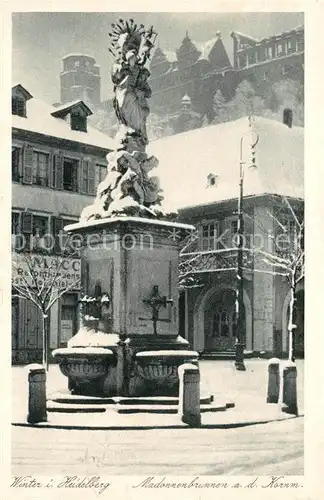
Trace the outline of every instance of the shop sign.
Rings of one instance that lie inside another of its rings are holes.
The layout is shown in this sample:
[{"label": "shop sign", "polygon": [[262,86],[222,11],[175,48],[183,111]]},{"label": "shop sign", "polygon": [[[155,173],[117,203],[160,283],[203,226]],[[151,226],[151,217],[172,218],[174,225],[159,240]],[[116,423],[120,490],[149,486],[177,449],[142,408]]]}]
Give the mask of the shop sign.
[{"label": "shop sign", "polygon": [[[31,287],[34,282],[28,268],[28,263],[31,269],[33,277],[37,280],[37,285],[41,286],[45,283],[49,282],[56,274],[55,283],[57,288],[65,288],[70,287],[75,283],[72,289],[76,290],[80,290],[81,268],[81,259],[63,258],[52,256],[48,256],[33,254],[28,254],[26,258],[23,253],[21,254],[13,253],[12,258],[12,281],[18,285],[24,284],[24,278]],[[59,270],[57,270],[59,265]]]}]

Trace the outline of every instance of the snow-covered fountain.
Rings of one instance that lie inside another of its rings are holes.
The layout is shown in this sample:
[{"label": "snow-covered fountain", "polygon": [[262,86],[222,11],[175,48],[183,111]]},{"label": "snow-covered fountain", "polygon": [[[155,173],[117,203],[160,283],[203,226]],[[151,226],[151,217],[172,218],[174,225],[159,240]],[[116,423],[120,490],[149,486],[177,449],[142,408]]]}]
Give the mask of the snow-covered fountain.
[{"label": "snow-covered fountain", "polygon": [[192,230],[191,226],[174,222],[163,211],[163,199],[158,178],[152,174],[158,163],[157,158],[146,153],[147,139],[146,122],[149,112],[148,99],[152,93],[148,81],[150,74],[146,66],[157,36],[152,27],[147,31],[143,25],[137,26],[133,20],[126,22],[120,20],[112,27],[110,52],[116,57],[112,70],[112,80],[114,87],[114,106],[119,125],[116,150],[108,155],[107,176],[98,187],[97,195],[94,203],[83,210],[79,223],[67,226],[65,230],[82,238],[82,272],[81,323],[80,330],[69,342],[67,348],[58,349],[52,353],[59,362],[62,373],[68,377],[70,390],[76,394],[112,396],[131,396],[178,395],[178,366],[188,361],[197,364],[198,354],[190,349],[187,341],[178,335],[178,263],[179,241]]}]

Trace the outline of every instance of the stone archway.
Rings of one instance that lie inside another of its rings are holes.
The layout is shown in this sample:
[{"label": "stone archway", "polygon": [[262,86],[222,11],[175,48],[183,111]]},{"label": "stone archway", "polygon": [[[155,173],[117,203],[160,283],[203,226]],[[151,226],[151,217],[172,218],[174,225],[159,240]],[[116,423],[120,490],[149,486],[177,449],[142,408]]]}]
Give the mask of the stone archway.
[{"label": "stone archway", "polygon": [[[296,292],[296,321],[297,327],[295,333],[295,355],[304,357],[304,290],[303,285],[297,285]],[[283,304],[282,315],[282,350],[283,354],[288,352],[288,331],[287,327],[288,319],[289,308],[290,298],[290,292],[288,292],[286,296]]]},{"label": "stone archway", "polygon": [[[206,291],[203,291],[197,298],[194,309],[194,330],[193,345],[194,349],[200,352],[206,348],[205,331],[206,333],[205,317],[206,305],[209,303],[213,296],[221,293],[227,290],[232,292],[236,291],[235,287],[228,285],[218,285]],[[252,350],[252,312],[250,300],[245,290],[243,291],[243,299],[245,311],[246,329],[246,350]]]}]

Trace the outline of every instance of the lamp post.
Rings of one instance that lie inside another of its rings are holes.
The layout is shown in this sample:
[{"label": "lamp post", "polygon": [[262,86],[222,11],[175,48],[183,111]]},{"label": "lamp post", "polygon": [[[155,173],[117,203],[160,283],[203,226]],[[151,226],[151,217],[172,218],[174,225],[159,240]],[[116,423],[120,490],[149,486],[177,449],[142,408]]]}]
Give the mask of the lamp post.
[{"label": "lamp post", "polygon": [[[250,129],[247,133],[242,135],[240,141],[239,183],[238,212],[238,222],[237,233],[238,237],[237,254],[237,279],[236,302],[237,334],[235,349],[235,366],[237,370],[242,371],[246,370],[244,363],[244,357],[245,337],[244,333],[245,327],[245,319],[243,313],[244,304],[243,297],[244,286],[243,279],[243,260],[244,238],[244,226],[243,203],[244,170],[245,161],[243,161],[243,145],[244,139],[248,134],[251,135]],[[251,144],[252,154],[252,163],[250,168],[256,168],[255,161],[255,147],[259,140],[259,135],[252,131],[252,140]],[[249,125],[251,128],[251,119],[249,119]],[[253,140],[253,135],[255,136],[255,140]]]}]

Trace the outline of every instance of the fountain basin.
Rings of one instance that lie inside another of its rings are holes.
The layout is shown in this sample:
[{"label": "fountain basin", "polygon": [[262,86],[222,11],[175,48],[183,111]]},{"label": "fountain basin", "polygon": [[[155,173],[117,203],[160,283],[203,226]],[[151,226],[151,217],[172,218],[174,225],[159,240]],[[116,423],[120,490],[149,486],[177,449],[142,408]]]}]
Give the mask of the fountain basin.
[{"label": "fountain basin", "polygon": [[62,374],[68,377],[69,381],[69,387],[73,393],[86,394],[90,395],[97,392],[102,393],[101,386],[111,367],[116,364],[116,357],[112,350],[103,348],[89,347],[79,348],[64,348],[53,350],[53,357],[59,361],[59,366]]},{"label": "fountain basin", "polygon": [[136,375],[141,378],[157,387],[163,388],[169,392],[173,385],[175,391],[179,381],[178,370],[179,366],[186,362],[190,362],[194,364],[198,364],[198,353],[194,351],[184,350],[158,350],[156,351],[149,351],[137,352],[135,356],[136,362]]}]

